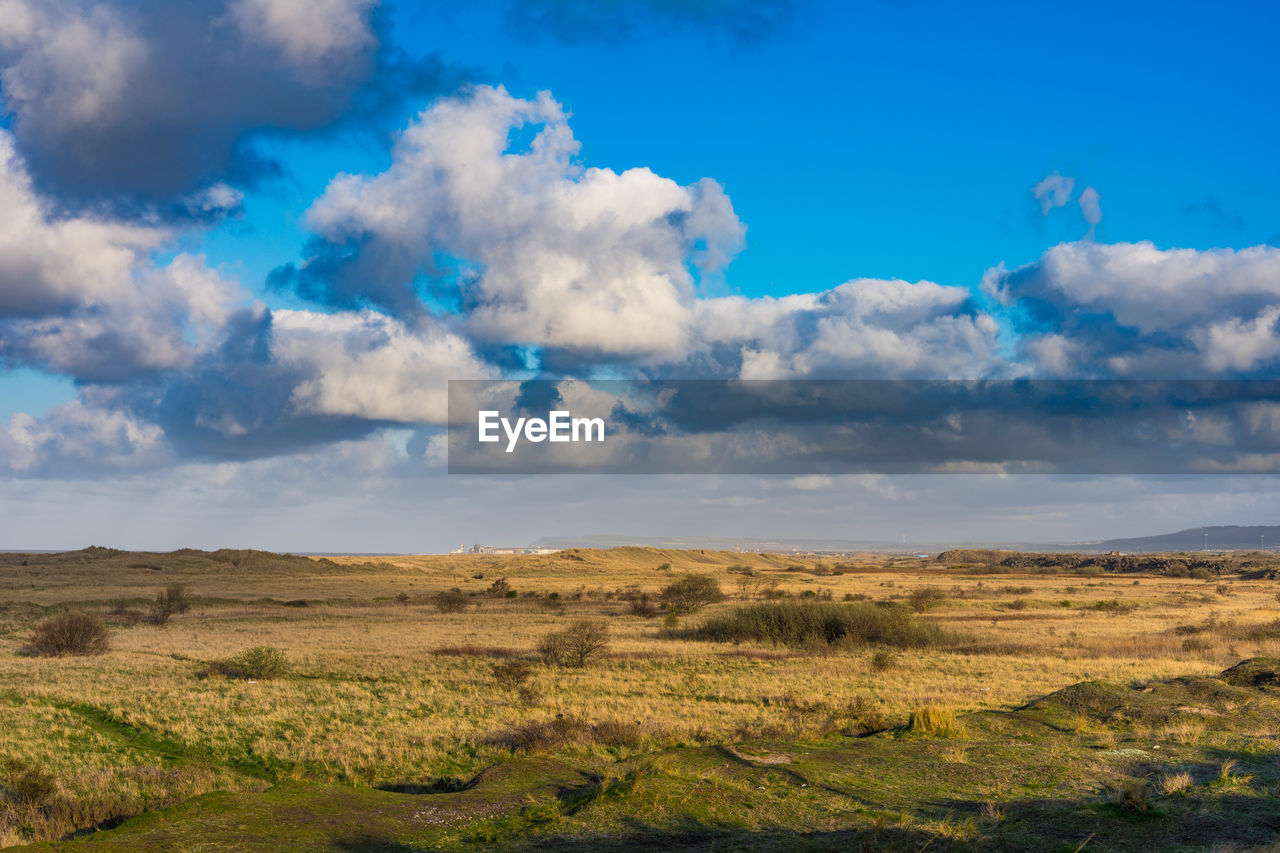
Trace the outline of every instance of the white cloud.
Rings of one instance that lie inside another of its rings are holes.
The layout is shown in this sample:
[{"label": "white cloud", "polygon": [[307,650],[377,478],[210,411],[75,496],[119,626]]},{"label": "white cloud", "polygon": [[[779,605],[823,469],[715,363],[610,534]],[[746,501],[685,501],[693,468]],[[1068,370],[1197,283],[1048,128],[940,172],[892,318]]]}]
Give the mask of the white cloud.
[{"label": "white cloud", "polygon": [[[607,356],[659,359],[677,356],[685,345],[694,293],[690,261],[711,275],[740,248],[743,230],[720,186],[708,179],[685,187],[641,167],[622,172],[576,165],[578,148],[563,108],[545,91],[532,100],[513,99],[503,88],[476,87],[467,98],[444,99],[420,115],[398,139],[390,169],[374,177],[339,176],[309,211],[308,226],[332,242],[357,241],[369,257],[390,259],[387,267],[355,282],[360,291],[345,298],[362,297],[404,311],[421,310],[409,286],[415,272],[430,271],[440,254],[464,261],[462,292],[469,332],[487,341],[533,344]],[[512,150],[512,133],[537,127],[527,150]]]},{"label": "white cloud", "polygon": [[164,267],[156,265],[150,256],[173,238],[166,229],[127,225],[86,216],[57,216],[35,191],[8,132],[0,129],[0,355],[10,361],[31,363],[82,378],[118,378],[136,371],[189,364],[205,339],[220,326],[239,288],[206,266],[201,256],[180,253]]},{"label": "white cloud", "polygon": [[1064,207],[1070,200],[1075,182],[1073,177],[1065,177],[1056,172],[1046,176],[1031,188],[1031,192],[1040,205],[1042,215],[1047,215],[1054,208]]},{"label": "white cloud", "polygon": [[1027,312],[1032,320],[1022,346],[1044,370],[1059,376],[1070,372],[1158,378],[1179,377],[1273,368],[1280,359],[1277,322],[1280,318],[1280,249],[1266,245],[1243,249],[1159,249],[1150,242],[1106,244],[1085,241],[1055,246],[1034,263],[1009,272],[1000,266],[988,272],[983,286],[1001,304]]},{"label": "white cloud", "polygon": [[375,420],[443,424],[447,414],[447,379],[492,378],[497,371],[480,361],[464,339],[430,322],[417,331],[400,321],[372,311],[327,313],[281,310],[272,313],[272,352],[279,364],[301,368],[308,377],[293,390],[292,401],[301,413],[346,415]]},{"label": "white cloud", "polygon": [[82,477],[109,471],[133,470],[173,462],[160,427],[140,421],[114,405],[112,391],[91,388],[82,390],[77,398],[54,407],[42,419],[23,413],[12,415],[7,429],[0,427],[0,471],[6,466],[13,474]]},{"label": "white cloud", "polygon": [[15,58],[0,71],[0,84],[10,105],[38,107],[45,120],[87,127],[109,116],[124,97],[130,76],[140,67],[148,48],[114,9],[106,5],[0,0],[0,59],[7,53]]},{"label": "white cloud", "polygon": [[313,78],[322,77],[335,62],[342,64],[377,44],[370,22],[370,10],[378,5],[378,0],[236,0],[230,4],[231,15],[247,40],[260,42],[279,51],[284,59],[302,75]]},{"label": "white cloud", "polygon": [[695,365],[715,364],[711,371],[753,379],[809,377],[846,378],[905,377],[966,378],[984,375],[1000,367],[996,351],[998,327],[993,317],[972,308],[970,291],[961,287],[948,287],[929,282],[859,279],[821,293],[751,299],[730,297],[700,300],[695,307],[694,347],[686,362]]}]

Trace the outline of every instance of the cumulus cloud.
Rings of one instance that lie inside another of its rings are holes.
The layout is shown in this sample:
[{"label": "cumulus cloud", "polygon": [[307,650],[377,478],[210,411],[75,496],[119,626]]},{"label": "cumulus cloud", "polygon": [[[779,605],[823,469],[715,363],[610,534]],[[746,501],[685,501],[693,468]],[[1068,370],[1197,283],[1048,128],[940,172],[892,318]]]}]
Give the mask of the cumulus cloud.
[{"label": "cumulus cloud", "polygon": [[304,370],[308,376],[293,389],[291,401],[298,412],[360,417],[368,420],[426,424],[444,424],[447,413],[447,379],[488,378],[496,376],[495,368],[479,360],[466,340],[431,322],[414,329],[398,320],[372,311],[325,313],[280,310],[273,313],[273,356],[278,363]]},{"label": "cumulus cloud", "polygon": [[1056,374],[1170,377],[1252,373],[1272,369],[1277,365],[1277,308],[1280,304],[1280,249],[1266,245],[1237,250],[1160,249],[1149,242],[1110,244],[1081,242],[1056,245],[1035,262],[1011,271],[999,267],[988,272],[984,285],[988,293],[1010,309],[1023,334],[1023,349],[1045,371]]},{"label": "cumulus cloud", "polygon": [[700,368],[700,373],[749,379],[791,378],[910,377],[972,377],[986,375],[1000,366],[997,351],[998,323],[977,308],[968,289],[921,282],[864,279],[847,282],[829,291],[776,298],[726,297],[700,300],[695,307],[694,345],[684,365]]},{"label": "cumulus cloud", "polygon": [[[535,345],[582,355],[642,359],[676,357],[686,342],[696,286],[690,265],[711,276],[741,247],[744,230],[721,186],[708,179],[685,187],[641,167],[621,172],[580,166],[574,161],[579,148],[562,107],[545,92],[530,101],[512,97],[503,88],[477,87],[466,97],[444,99],[422,113],[396,141],[390,168],[379,176],[338,176],[310,210],[306,221],[319,238],[303,266],[278,270],[274,281],[294,286],[306,296],[344,307],[372,304],[411,318],[426,311],[419,290],[421,278],[431,278],[461,310],[468,333],[484,341]],[[526,148],[513,143],[514,134],[532,133]]]},{"label": "cumulus cloud", "polygon": [[64,200],[170,217],[196,214],[188,197],[221,182],[242,186],[281,168],[254,151],[253,141],[261,131],[296,132],[324,129],[390,91],[431,91],[446,77],[439,61],[413,62],[381,45],[374,23],[375,0],[189,0],[183,3],[70,0],[0,0],[0,88],[16,139],[40,187]]},{"label": "cumulus cloud", "polygon": [[376,46],[377,40],[371,26],[370,11],[377,6],[377,0],[232,0],[229,9],[241,33],[251,42],[259,42],[277,50],[286,63],[304,77],[322,81],[336,69],[342,69]]},{"label": "cumulus cloud", "polygon": [[13,414],[7,427],[0,427],[0,471],[27,476],[82,477],[156,467],[174,462],[160,427],[137,418],[118,405],[112,389],[83,389],[77,398],[57,406],[40,418],[24,413]]},{"label": "cumulus cloud", "polygon": [[29,364],[82,379],[120,379],[143,371],[189,364],[206,336],[220,326],[238,289],[206,265],[201,257],[182,253],[162,267],[151,260],[152,253],[171,242],[173,235],[165,229],[126,225],[90,216],[58,216],[34,190],[9,133],[0,129],[0,359],[12,363]]}]

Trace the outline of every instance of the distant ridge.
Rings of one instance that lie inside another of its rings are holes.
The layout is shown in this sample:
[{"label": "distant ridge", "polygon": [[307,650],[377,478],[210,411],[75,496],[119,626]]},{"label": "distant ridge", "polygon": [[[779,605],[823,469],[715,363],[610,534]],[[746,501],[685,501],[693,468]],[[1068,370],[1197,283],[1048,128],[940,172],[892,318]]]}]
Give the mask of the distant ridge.
[{"label": "distant ridge", "polygon": [[557,548],[610,548],[632,546],[673,549],[699,549],[783,553],[843,553],[866,552],[891,553],[933,553],[956,548],[980,548],[1039,553],[1074,552],[1107,552],[1146,553],[1200,551],[1207,547],[1209,551],[1280,550],[1280,526],[1250,526],[1220,525],[1192,528],[1172,533],[1148,536],[1062,543],[1049,543],[1020,540],[994,541],[922,540],[791,539],[739,538],[700,536],[674,537],[654,537],[605,534],[570,537],[543,537],[535,543],[538,547]]},{"label": "distant ridge", "polygon": [[1234,550],[1257,550],[1264,545],[1268,550],[1280,548],[1280,526],[1239,526],[1231,525],[1198,527],[1167,534],[1140,537],[1111,539],[1077,545],[1082,550],[1142,552],[1199,551],[1207,547],[1211,551]]}]

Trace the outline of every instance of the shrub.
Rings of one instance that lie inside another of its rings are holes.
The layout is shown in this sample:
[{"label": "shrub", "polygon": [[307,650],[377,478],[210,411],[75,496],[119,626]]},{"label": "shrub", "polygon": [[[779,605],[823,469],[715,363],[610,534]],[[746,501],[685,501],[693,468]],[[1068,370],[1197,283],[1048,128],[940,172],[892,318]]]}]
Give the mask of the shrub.
[{"label": "shrub", "polygon": [[609,631],[605,621],[596,619],[583,619],[575,622],[563,631],[555,631],[544,636],[539,644],[538,650],[544,661],[552,666],[583,667],[607,651],[609,643]]},{"label": "shrub", "polygon": [[641,589],[638,585],[632,585],[618,592],[619,597],[628,603],[631,614],[646,618],[654,617],[657,613],[657,608],[650,593]]},{"label": "shrub", "polygon": [[19,806],[38,807],[51,800],[58,790],[56,777],[47,771],[19,759],[12,759],[6,762],[4,787],[10,799]]},{"label": "shrub", "polygon": [[1145,813],[1151,808],[1150,797],[1150,789],[1146,780],[1127,780],[1116,783],[1112,791],[1112,798],[1115,806],[1125,811]]},{"label": "shrub", "polygon": [[941,589],[934,586],[925,586],[912,591],[907,600],[912,609],[922,613],[940,604],[946,600],[946,593]]},{"label": "shrub", "polygon": [[1193,653],[1200,653],[1209,651],[1212,647],[1210,642],[1200,637],[1189,637],[1182,642],[1181,647],[1184,652]]},{"label": "shrub", "polygon": [[748,577],[756,575],[756,572],[750,566],[738,564],[730,566],[726,569],[726,572],[732,574],[740,574]]},{"label": "shrub", "polygon": [[499,686],[508,689],[518,689],[532,676],[532,668],[526,663],[518,659],[493,664],[491,669],[492,677]]},{"label": "shrub", "polygon": [[109,647],[109,634],[101,620],[91,614],[70,612],[51,617],[36,625],[25,650],[28,654],[43,656],[93,655],[106,652]]},{"label": "shrub", "polygon": [[848,736],[861,737],[888,729],[891,725],[891,721],[884,714],[880,707],[864,695],[858,695],[846,705],[844,712],[850,722],[841,732]]},{"label": "shrub", "polygon": [[134,626],[141,623],[145,614],[140,610],[128,607],[125,602],[120,601],[109,611],[107,615],[119,620],[127,626]]},{"label": "shrub", "polygon": [[710,576],[694,574],[683,577],[662,589],[661,598],[663,603],[669,611],[680,614],[686,614],[694,612],[709,604],[721,601],[725,598],[718,582]]},{"label": "shrub", "polygon": [[464,611],[471,603],[469,597],[457,587],[450,590],[438,593],[433,600],[436,609],[441,613],[454,613]]},{"label": "shrub", "polygon": [[488,589],[486,594],[490,597],[498,598],[503,597],[507,597],[508,593],[512,592],[510,585],[507,578],[503,577],[493,581]]},{"label": "shrub", "polygon": [[183,584],[173,584],[157,594],[155,600],[151,606],[150,621],[158,625],[166,624],[173,615],[185,613],[191,609],[191,603]]},{"label": "shrub", "polygon": [[488,738],[490,744],[516,751],[530,751],[555,748],[571,743],[581,743],[589,740],[590,728],[585,721],[573,716],[559,716],[554,719],[546,721],[528,721],[498,733]]},{"label": "shrub", "polygon": [[1200,580],[1209,580],[1215,577],[1208,569],[1202,566],[1198,566],[1189,571],[1188,574],[1190,578]]},{"label": "shrub", "polygon": [[936,625],[917,620],[906,608],[865,603],[850,604],[789,602],[771,602],[736,608],[730,613],[713,618],[686,633],[689,638],[725,642],[751,641],[803,647],[815,644],[880,644],[904,648],[942,645],[952,639]]},{"label": "shrub", "polygon": [[214,669],[227,677],[257,680],[267,680],[285,675],[290,671],[290,664],[282,651],[272,646],[258,646],[247,650],[232,658],[215,665]]},{"label": "shrub", "polygon": [[871,668],[877,672],[884,672],[894,668],[898,665],[898,660],[897,656],[890,652],[882,649],[875,652],[871,659],[870,664]]},{"label": "shrub", "polygon": [[407,605],[410,599],[409,593],[401,591],[395,596],[395,600],[402,605]]},{"label": "shrub", "polygon": [[640,742],[644,735],[643,727],[638,723],[614,719],[609,719],[593,724],[580,718],[568,715],[545,721],[529,721],[493,735],[487,739],[487,743],[517,751],[529,751],[553,749],[569,744],[586,744],[597,743],[612,746],[631,746]]}]

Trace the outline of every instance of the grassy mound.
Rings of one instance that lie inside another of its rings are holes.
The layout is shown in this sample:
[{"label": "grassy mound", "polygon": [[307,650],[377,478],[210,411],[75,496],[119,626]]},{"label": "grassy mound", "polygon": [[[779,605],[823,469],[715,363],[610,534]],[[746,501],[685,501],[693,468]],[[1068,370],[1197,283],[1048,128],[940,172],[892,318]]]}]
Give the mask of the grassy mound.
[{"label": "grassy mound", "polygon": [[1229,684],[1245,687],[1255,687],[1280,686],[1280,658],[1268,657],[1260,657],[1245,660],[1222,672],[1218,677]]}]

